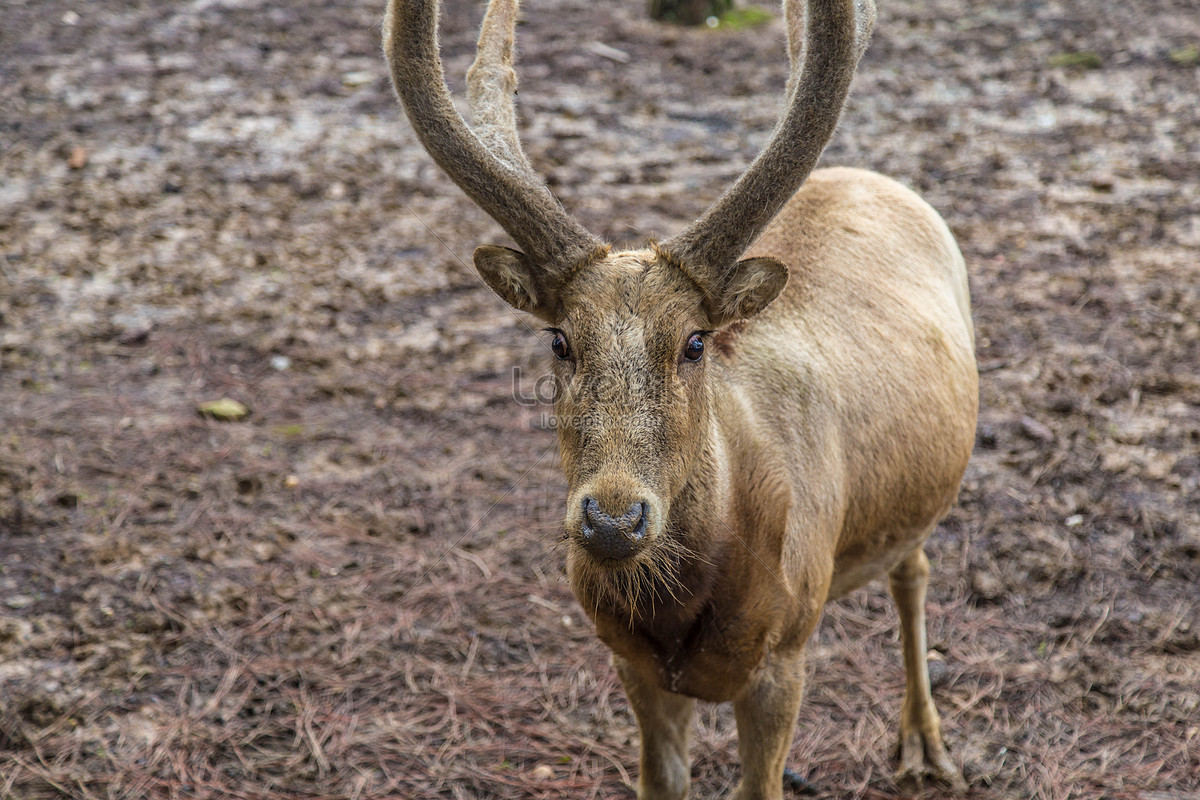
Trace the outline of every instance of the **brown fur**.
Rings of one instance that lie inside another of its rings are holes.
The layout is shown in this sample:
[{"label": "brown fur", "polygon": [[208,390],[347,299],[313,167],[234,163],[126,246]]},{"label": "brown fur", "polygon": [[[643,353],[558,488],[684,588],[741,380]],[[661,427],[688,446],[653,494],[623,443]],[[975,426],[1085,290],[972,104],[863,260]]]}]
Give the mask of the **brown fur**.
[{"label": "brown fur", "polygon": [[[643,732],[639,799],[683,798],[688,784],[687,740],[694,699],[734,703],[743,764],[737,799],[782,797],[781,775],[803,689],[803,650],[826,602],[886,574],[900,613],[907,683],[900,724],[900,778],[918,780],[929,774],[961,787],[962,777],[945,752],[926,670],[923,604],[929,569],[922,543],[953,502],[972,447],[977,405],[977,384],[965,267],[951,234],[932,208],[893,181],[862,170],[836,169],[814,172],[744,257],[731,232],[755,223],[730,205],[739,188],[717,203],[739,223],[718,220],[658,247],[618,253],[594,245],[549,268],[540,256],[497,247],[479,247],[474,262],[487,283],[507,302],[551,322],[567,357],[554,360],[559,442],[567,483],[567,572],[576,595],[609,648]],[[844,0],[816,0],[806,46],[794,42],[800,13],[789,5],[790,52],[815,58],[792,94],[809,104],[827,78],[841,86],[862,48],[872,12],[853,14]],[[802,182],[835,123],[845,91],[799,116],[824,121],[811,142],[783,146],[784,182]],[[645,534],[628,553],[609,558],[589,540],[589,515],[601,512],[609,519],[642,518]],[[472,70],[507,81],[512,35],[484,30],[505,43]],[[692,362],[687,342],[698,331],[708,338],[704,355]],[[516,19],[512,0],[493,0],[508,9],[488,19]],[[517,147],[514,130],[500,135],[498,149]],[[833,60],[812,55],[834,39]],[[759,158],[747,174],[773,166]]]}]

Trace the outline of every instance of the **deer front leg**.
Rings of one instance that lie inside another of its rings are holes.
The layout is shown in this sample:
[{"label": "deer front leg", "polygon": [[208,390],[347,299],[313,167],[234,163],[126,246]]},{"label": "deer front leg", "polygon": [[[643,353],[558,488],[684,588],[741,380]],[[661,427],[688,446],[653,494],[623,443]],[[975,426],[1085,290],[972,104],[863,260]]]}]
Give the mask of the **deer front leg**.
[{"label": "deer front leg", "polygon": [[781,800],[783,793],[783,772],[803,694],[804,682],[804,659],[802,651],[792,654],[772,653],[734,703],[738,734],[738,747],[742,763],[742,780],[729,800]]},{"label": "deer front leg", "polygon": [[682,800],[686,797],[690,780],[690,763],[688,753],[688,742],[695,703],[694,699],[662,690],[655,684],[645,680],[628,662],[614,655],[614,663],[638,722],[641,739],[640,772],[637,790],[637,800]]},{"label": "deer front leg", "polygon": [[966,784],[958,767],[949,759],[942,740],[939,716],[932,698],[926,657],[927,647],[924,606],[929,572],[929,562],[922,548],[917,548],[889,574],[890,591],[898,607],[906,680],[906,687],[900,722],[899,767],[894,780],[904,789],[919,790],[926,777],[934,778],[960,790],[965,789]]}]

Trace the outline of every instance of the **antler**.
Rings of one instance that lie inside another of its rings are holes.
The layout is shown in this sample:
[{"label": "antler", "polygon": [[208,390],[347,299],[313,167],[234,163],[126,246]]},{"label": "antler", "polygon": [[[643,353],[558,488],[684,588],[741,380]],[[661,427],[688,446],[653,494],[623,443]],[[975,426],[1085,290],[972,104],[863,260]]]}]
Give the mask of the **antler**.
[{"label": "antler", "polygon": [[518,78],[513,66],[513,56],[518,0],[493,0],[489,5],[481,26],[476,58],[467,72],[468,88],[468,102],[476,134],[492,152],[502,159],[506,158],[515,170],[533,174],[533,170],[521,146],[517,132],[516,113],[513,98],[517,92]]},{"label": "antler", "polygon": [[472,200],[497,221],[532,259],[551,272],[566,272],[602,244],[569,215],[533,171],[518,141],[512,95],[516,88],[516,76],[511,66],[518,0],[495,0],[491,3],[481,33],[477,58],[469,74],[469,101],[478,132],[471,131],[453,106],[445,80],[437,39],[438,0],[389,0],[383,27],[383,43],[395,89],[422,144],[438,164]]},{"label": "antler", "polygon": [[754,242],[786,202],[808,177],[836,128],[858,62],[866,48],[875,19],[874,0],[810,0],[806,10],[799,0],[785,0],[791,73],[788,85],[788,106],[771,139],[745,172],[701,217],[682,232],[663,243],[662,249],[694,270],[705,271],[717,290],[726,282],[737,259]]}]

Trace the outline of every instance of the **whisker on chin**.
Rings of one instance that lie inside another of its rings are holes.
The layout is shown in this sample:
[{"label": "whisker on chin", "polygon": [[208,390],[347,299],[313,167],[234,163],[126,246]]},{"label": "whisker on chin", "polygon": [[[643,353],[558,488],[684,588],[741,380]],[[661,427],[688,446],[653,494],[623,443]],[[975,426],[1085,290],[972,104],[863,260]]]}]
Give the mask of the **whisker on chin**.
[{"label": "whisker on chin", "polygon": [[[573,579],[587,589],[587,594],[593,598],[594,612],[598,612],[602,604],[611,606],[612,610],[627,618],[627,623],[632,629],[638,621],[652,617],[657,607],[669,604],[667,598],[678,606],[690,593],[680,576],[683,563],[709,563],[707,558],[698,553],[671,534],[669,529],[658,536],[636,557],[627,561],[598,562],[589,556],[581,554],[573,562]],[[570,548],[570,537],[563,540]],[[563,542],[558,542],[555,546],[563,546]]]}]

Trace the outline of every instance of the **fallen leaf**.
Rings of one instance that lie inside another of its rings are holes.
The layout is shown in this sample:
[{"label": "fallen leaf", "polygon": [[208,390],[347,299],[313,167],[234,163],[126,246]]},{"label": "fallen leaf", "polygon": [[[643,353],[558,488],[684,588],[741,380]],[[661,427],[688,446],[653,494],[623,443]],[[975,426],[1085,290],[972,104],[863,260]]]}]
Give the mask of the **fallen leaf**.
[{"label": "fallen leaf", "polygon": [[228,398],[224,398],[214,401],[203,402],[198,405],[198,410],[201,414],[222,421],[239,421],[247,417],[250,413],[250,409],[238,401]]},{"label": "fallen leaf", "polygon": [[1101,67],[1103,62],[1099,54],[1093,51],[1064,52],[1053,56],[1049,60],[1049,65],[1056,68],[1069,67],[1081,67],[1087,69],[1096,69]]},{"label": "fallen leaf", "polygon": [[1169,58],[1173,63],[1183,66],[1191,66],[1200,63],[1200,48],[1195,45],[1188,45],[1172,50],[1169,54]]}]

